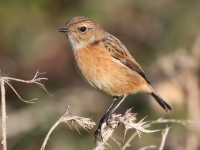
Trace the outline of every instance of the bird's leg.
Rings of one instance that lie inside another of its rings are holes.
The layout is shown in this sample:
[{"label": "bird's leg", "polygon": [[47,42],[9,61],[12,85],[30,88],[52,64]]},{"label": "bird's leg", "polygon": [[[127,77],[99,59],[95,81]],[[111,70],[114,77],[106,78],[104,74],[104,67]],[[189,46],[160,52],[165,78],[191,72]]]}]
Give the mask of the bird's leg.
[{"label": "bird's leg", "polygon": [[108,125],[112,128],[111,124],[109,123],[109,119],[116,109],[118,108],[128,95],[129,94],[124,94],[124,96],[117,105],[113,108],[111,112],[107,115],[106,120],[107,125]]},{"label": "bird's leg", "polygon": [[115,95],[113,98],[113,101],[109,107],[106,112],[101,119],[99,123],[99,125],[102,124],[103,124],[103,123],[107,117],[106,117],[109,112],[118,99],[117,95],[116,97]]},{"label": "bird's leg", "polygon": [[99,123],[98,127],[95,132],[95,134],[94,132],[95,137],[100,133],[102,124],[103,124],[103,121],[104,123],[106,119],[109,112],[118,99],[118,97],[117,96],[113,96],[113,101],[109,107],[106,112],[101,119]]}]

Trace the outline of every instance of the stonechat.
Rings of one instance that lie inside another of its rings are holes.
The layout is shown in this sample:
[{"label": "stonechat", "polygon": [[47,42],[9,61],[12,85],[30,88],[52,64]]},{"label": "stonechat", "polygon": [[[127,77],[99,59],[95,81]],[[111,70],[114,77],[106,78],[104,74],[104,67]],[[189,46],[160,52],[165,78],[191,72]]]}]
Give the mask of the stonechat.
[{"label": "stonechat", "polygon": [[[67,22],[65,27],[58,31],[66,33],[68,39],[76,61],[78,67],[81,73],[92,86],[112,96],[113,96],[113,101],[108,109],[100,121],[99,126],[95,133],[101,129],[102,123],[106,121],[109,126],[108,119],[112,114],[119,106],[125,99],[129,94],[135,94],[139,92],[145,93],[151,95],[166,112],[172,111],[172,107],[159,96],[154,90],[147,79],[143,70],[140,66],[132,56],[122,42],[112,35],[107,32],[94,20],[88,17],[83,16],[79,16],[71,19]],[[114,108],[113,107],[117,100],[119,96],[124,96]]]}]

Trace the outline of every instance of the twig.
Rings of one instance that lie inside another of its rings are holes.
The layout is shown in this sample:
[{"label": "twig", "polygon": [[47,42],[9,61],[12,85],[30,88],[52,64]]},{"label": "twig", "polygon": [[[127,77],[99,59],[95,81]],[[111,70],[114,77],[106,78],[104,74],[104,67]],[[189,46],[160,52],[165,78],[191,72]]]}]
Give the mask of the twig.
[{"label": "twig", "polygon": [[42,80],[47,80],[47,78],[37,78],[38,76],[39,75],[44,73],[40,73],[37,71],[33,79],[31,80],[24,80],[8,77],[2,77],[1,75],[1,71],[0,74],[1,90],[1,96],[2,110],[1,108],[2,114],[2,140],[3,150],[7,150],[7,146],[6,133],[6,107],[5,90],[5,83],[7,83],[12,89],[20,99],[21,100],[24,102],[29,103],[33,103],[32,101],[36,100],[36,98],[35,98],[31,100],[23,100],[17,92],[9,82],[9,80],[13,80],[21,82],[30,83],[35,83],[45,90],[48,94],[49,94],[46,89],[42,83],[39,82]]},{"label": "twig", "polygon": [[160,146],[158,150],[163,150],[166,139],[166,138],[168,134],[169,130],[170,128],[172,128],[167,126],[162,132],[162,141]]},{"label": "twig", "polygon": [[53,131],[63,120],[67,115],[69,113],[68,108],[69,110],[69,105],[68,105],[65,112],[61,118],[52,126],[47,135],[45,138],[45,139],[40,150],[44,150],[48,140],[50,136]]},{"label": "twig", "polygon": [[70,120],[75,127],[79,133],[80,133],[77,128],[76,124],[78,124],[88,131],[87,129],[92,129],[95,124],[96,126],[95,122],[91,121],[91,119],[89,118],[85,118],[77,116],[75,116],[71,114],[70,115],[69,109],[69,105],[68,105],[65,112],[61,118],[52,126],[47,135],[45,138],[45,139],[40,150],[44,150],[48,140],[50,136],[53,131],[61,122],[65,122],[69,125],[71,129],[72,129],[70,125],[68,124],[68,120],[69,122]]},{"label": "twig", "polygon": [[44,74],[45,73],[40,73],[39,74],[38,69],[34,77],[32,78],[34,79],[29,80],[25,80],[19,79],[8,77],[2,77],[3,80],[9,85],[19,98],[21,100],[24,102],[29,103],[35,103],[31,101],[37,100],[37,98],[32,99],[30,100],[26,100],[22,99],[15,89],[13,87],[8,81],[13,80],[13,81],[17,81],[27,83],[34,83],[36,84],[44,90],[51,96],[52,96],[47,90],[44,85],[45,84],[40,83],[41,80],[48,80],[48,78],[37,78],[40,74]]},{"label": "twig", "polygon": [[8,81],[5,81],[11,88],[15,93],[18,97],[18,98],[24,102],[29,103],[35,103],[31,101],[37,100],[37,98],[35,98],[31,100],[25,100],[21,98],[21,97],[13,87]]}]

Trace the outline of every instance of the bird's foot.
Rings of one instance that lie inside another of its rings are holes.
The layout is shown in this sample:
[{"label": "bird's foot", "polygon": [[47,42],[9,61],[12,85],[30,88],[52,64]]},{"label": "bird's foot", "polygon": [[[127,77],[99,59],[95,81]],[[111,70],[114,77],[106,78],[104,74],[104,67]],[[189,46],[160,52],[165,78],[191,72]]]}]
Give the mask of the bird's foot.
[{"label": "bird's foot", "polygon": [[[94,135],[96,139],[98,136],[99,135],[101,135],[101,129],[102,125],[105,121],[106,118],[104,117],[102,117],[99,123],[98,127],[95,132]],[[102,137],[101,136],[101,138],[102,138]]]},{"label": "bird's foot", "polygon": [[108,115],[108,116],[100,120],[100,122],[97,129],[96,130],[94,134],[95,138],[95,142],[96,142],[98,138],[102,141],[103,141],[102,132],[102,125],[105,123],[107,123],[105,124],[111,128],[111,129],[115,129],[118,125],[117,126],[115,125],[113,126],[111,122],[112,122],[112,116]]},{"label": "bird's foot", "polygon": [[95,142],[96,142],[98,138],[102,141],[103,141],[102,132],[101,133],[102,130],[101,129],[103,124],[106,123],[106,125],[112,128],[111,123],[110,125],[108,118],[107,120],[108,116],[104,117],[100,120],[98,127],[95,132],[94,134],[95,138]]},{"label": "bird's foot", "polygon": [[102,124],[99,123],[98,128],[96,129],[94,134],[95,138],[95,144],[97,141],[97,139],[101,139],[99,140],[103,141],[102,134],[101,135],[101,130]]},{"label": "bird's foot", "polygon": [[105,120],[107,125],[108,126],[112,129],[114,129],[116,128],[112,126],[110,122],[110,117],[113,117],[111,116],[109,114]]}]

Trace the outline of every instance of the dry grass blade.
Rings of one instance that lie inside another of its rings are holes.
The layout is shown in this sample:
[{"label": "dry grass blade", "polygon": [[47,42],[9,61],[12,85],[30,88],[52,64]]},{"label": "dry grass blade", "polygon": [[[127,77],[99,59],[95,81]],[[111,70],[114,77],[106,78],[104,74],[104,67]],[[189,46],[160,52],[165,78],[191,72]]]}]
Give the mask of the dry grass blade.
[{"label": "dry grass blade", "polygon": [[150,146],[145,146],[145,147],[138,149],[141,150],[146,150],[152,148],[150,149],[154,149],[158,147],[155,145],[148,145]]}]

